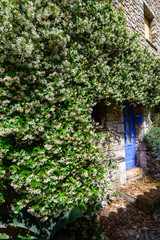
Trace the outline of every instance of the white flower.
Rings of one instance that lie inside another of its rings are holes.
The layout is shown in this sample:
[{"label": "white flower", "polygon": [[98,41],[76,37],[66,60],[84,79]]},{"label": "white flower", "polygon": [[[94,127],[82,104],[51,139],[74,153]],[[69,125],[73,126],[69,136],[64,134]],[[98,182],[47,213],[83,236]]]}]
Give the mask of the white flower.
[{"label": "white flower", "polygon": [[88,178],[88,171],[85,171],[83,174],[84,177],[87,178]]},{"label": "white flower", "polygon": [[45,128],[44,130],[44,127],[40,126],[42,127],[40,127],[37,129],[41,132],[44,132]]},{"label": "white flower", "polygon": [[51,145],[45,144],[44,146],[46,150],[51,150],[53,146]]}]

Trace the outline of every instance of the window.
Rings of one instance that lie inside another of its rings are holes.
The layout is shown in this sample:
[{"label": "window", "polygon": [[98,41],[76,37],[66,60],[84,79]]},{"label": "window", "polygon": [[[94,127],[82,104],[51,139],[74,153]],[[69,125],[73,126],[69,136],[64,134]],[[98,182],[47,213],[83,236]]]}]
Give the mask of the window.
[{"label": "window", "polygon": [[149,20],[145,17],[144,16],[145,30],[145,38],[148,40],[150,40],[150,25]]},{"label": "window", "polygon": [[157,51],[158,44],[157,41],[157,20],[152,10],[148,4],[147,4],[145,0],[143,0],[144,19],[144,36],[146,40],[152,48],[153,48]]}]

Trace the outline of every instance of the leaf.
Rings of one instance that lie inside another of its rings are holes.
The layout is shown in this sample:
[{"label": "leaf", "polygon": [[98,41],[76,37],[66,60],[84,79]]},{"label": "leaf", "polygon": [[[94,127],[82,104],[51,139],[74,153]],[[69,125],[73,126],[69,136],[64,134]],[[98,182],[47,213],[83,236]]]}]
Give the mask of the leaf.
[{"label": "leaf", "polygon": [[54,218],[49,218],[51,219],[48,219],[49,224],[49,228],[52,229],[53,229],[54,225],[56,224],[54,220],[52,219]]},{"label": "leaf", "polygon": [[69,211],[64,217],[62,217],[60,221],[55,224],[52,230],[51,235],[51,239],[52,239],[56,232],[67,224],[75,220],[76,219],[84,216],[81,210],[79,209],[81,208],[76,207],[78,208],[74,208]]},{"label": "leaf", "polygon": [[12,223],[10,223],[7,225],[18,227],[29,230],[31,232],[35,235],[39,236],[40,235],[40,231],[37,227],[36,225],[32,225],[31,227],[26,227],[28,226],[24,223],[26,222],[19,223],[21,222],[18,222],[16,218],[14,218]]},{"label": "leaf", "polygon": [[4,233],[0,235],[0,239],[7,239],[7,235]]},{"label": "leaf", "polygon": [[35,182],[31,182],[30,186],[31,184],[31,187],[34,187],[38,184]]}]

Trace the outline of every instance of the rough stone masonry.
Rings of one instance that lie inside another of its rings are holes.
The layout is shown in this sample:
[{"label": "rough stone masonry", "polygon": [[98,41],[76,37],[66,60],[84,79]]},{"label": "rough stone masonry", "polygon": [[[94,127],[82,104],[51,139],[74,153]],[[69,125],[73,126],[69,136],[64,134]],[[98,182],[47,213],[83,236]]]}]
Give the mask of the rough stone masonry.
[{"label": "rough stone masonry", "polygon": [[[111,3],[115,8],[120,7],[123,9],[126,20],[127,26],[131,32],[136,32],[140,34],[139,41],[152,52],[156,53],[159,57],[160,53],[160,0],[110,0]],[[114,190],[120,185],[124,184],[126,181],[125,151],[124,148],[125,143],[124,132],[124,120],[123,111],[113,104],[109,106],[105,106],[104,102],[97,105],[97,112],[99,121],[101,126],[112,134],[112,138],[110,140],[110,149],[114,152],[114,156],[112,158],[112,163],[117,164],[118,168],[114,168],[113,170],[106,173],[106,180],[109,186]],[[143,123],[134,123],[135,133],[136,165],[146,169],[147,166],[147,150],[145,145],[143,141],[143,136],[148,130],[152,126],[151,117],[151,111],[148,109],[146,109],[142,106],[134,106],[134,120],[136,115],[141,113],[143,116]],[[144,18],[148,19],[149,25],[149,41],[145,35],[145,22]],[[108,145],[103,141],[102,147],[104,154],[107,154],[108,149]]]}]

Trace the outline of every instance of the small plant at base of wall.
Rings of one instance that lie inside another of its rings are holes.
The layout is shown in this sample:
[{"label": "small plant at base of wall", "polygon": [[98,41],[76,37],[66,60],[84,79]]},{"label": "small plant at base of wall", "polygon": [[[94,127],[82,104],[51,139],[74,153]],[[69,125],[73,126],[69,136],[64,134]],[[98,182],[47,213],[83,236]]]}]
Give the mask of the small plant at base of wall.
[{"label": "small plant at base of wall", "polygon": [[145,142],[147,146],[149,151],[148,158],[148,159],[147,163],[149,172],[153,174],[157,179],[160,179],[160,127],[154,127],[150,129],[148,133],[144,135],[144,142]]}]

